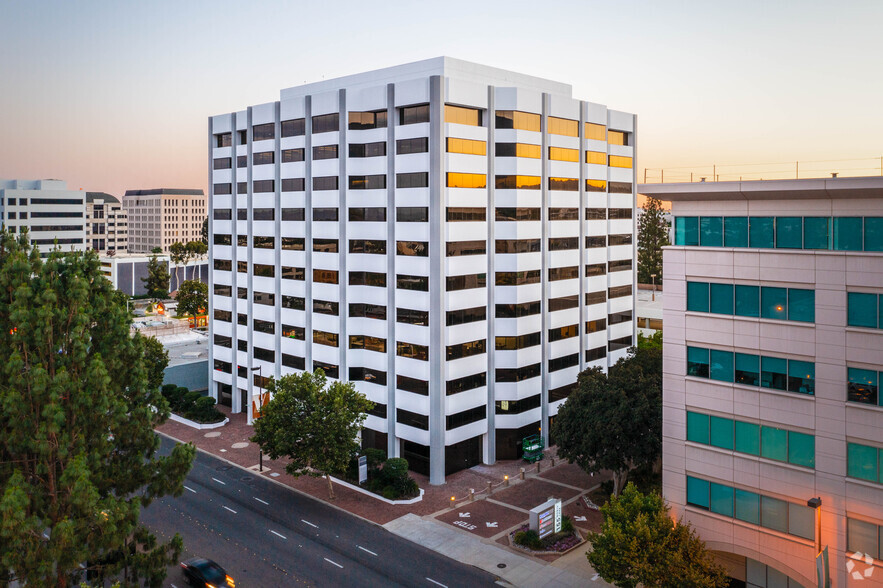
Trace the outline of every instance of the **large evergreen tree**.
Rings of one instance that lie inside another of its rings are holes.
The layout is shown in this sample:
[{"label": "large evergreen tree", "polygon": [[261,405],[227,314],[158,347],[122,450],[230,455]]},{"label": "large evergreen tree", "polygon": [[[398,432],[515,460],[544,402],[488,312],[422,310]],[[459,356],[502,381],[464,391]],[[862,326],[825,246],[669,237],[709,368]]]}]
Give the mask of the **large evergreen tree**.
[{"label": "large evergreen tree", "polygon": [[255,435],[251,438],[273,459],[287,456],[290,460],[285,471],[293,476],[308,475],[318,477],[324,475],[327,479],[330,499],[334,498],[331,476],[343,473],[352,457],[357,454],[360,448],[357,437],[367,413],[374,405],[350,383],[334,382],[326,386],[326,377],[320,368],[314,373],[304,372],[270,380],[267,389],[271,396],[269,403],[262,408],[260,417],[254,421]]},{"label": "large evergreen tree", "polygon": [[613,472],[614,494],[621,492],[632,468],[651,465],[659,459],[661,451],[662,415],[661,373],[662,369],[661,348],[642,346],[630,350],[629,356],[621,359],[605,373],[599,368],[590,368],[578,375],[578,386],[559,410],[551,431],[558,447],[558,454],[593,475],[607,469]]},{"label": "large evergreen tree", "polygon": [[182,546],[178,535],[168,544],[161,544],[138,522],[140,509],[158,496],[180,493],[195,452],[192,445],[178,445],[168,457],[154,456],[160,442],[152,429],[169,417],[168,407],[158,389],[149,385],[143,338],[130,335],[130,317],[124,296],[102,275],[97,254],[52,252],[44,261],[26,239],[5,233],[0,236],[0,430],[4,431],[0,443],[0,568],[25,585],[65,587],[78,583],[84,573],[81,563],[97,575],[121,580],[124,586],[161,586],[167,566],[177,560]]},{"label": "large evergreen tree", "polygon": [[165,263],[160,261],[155,255],[149,259],[147,267],[148,273],[147,278],[140,278],[145,285],[148,296],[155,298],[167,298],[169,291],[169,283],[170,277]]},{"label": "large evergreen tree", "polygon": [[653,280],[652,275],[656,275],[655,282],[661,285],[663,276],[662,247],[669,245],[669,227],[663,215],[664,213],[659,200],[649,197],[644,207],[644,211],[639,221],[638,232],[638,283],[651,284]]},{"label": "large evergreen tree", "polygon": [[630,482],[620,497],[615,497],[600,509],[604,518],[600,533],[588,535],[594,549],[587,553],[587,558],[603,580],[625,588],[635,588],[640,585],[648,587],[669,588],[695,587],[700,588],[723,588],[729,584],[724,569],[716,563],[690,525],[676,522],[669,516],[669,508],[658,494],[643,494]]}]

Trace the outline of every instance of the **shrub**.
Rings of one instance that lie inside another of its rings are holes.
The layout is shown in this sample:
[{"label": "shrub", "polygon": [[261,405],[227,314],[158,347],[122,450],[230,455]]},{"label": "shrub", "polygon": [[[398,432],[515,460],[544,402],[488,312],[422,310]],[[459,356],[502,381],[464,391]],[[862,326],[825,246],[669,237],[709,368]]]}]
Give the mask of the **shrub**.
[{"label": "shrub", "polygon": [[562,519],[561,533],[572,533],[574,530],[574,526],[571,518],[567,516],[563,516]]},{"label": "shrub", "polygon": [[[195,391],[186,391],[181,402],[180,407],[183,411],[187,411],[198,399],[202,398],[202,396],[199,392]],[[187,390],[185,387],[183,390]]]},{"label": "shrub", "polygon": [[383,497],[389,500],[396,500],[399,496],[398,492],[391,486],[386,486],[388,487],[383,488],[381,494]]},{"label": "shrub", "polygon": [[401,498],[412,498],[419,495],[419,487],[415,480],[411,477],[407,477],[402,479],[397,480],[394,486],[395,489]]},{"label": "shrub", "polygon": [[223,419],[223,415],[215,407],[215,399],[208,396],[202,396],[190,407],[189,418],[198,422],[207,423],[217,422]]},{"label": "shrub", "polygon": [[390,482],[403,478],[407,478],[409,465],[406,459],[402,458],[389,458],[383,465],[382,474],[385,479]]},{"label": "shrub", "polygon": [[517,544],[533,550],[543,550],[543,544],[537,532],[532,530],[518,532],[514,535],[513,540]]},{"label": "shrub", "polygon": [[384,450],[373,448],[368,448],[364,450],[364,454],[367,458],[367,464],[369,469],[375,469],[381,466],[387,459],[387,454]]}]

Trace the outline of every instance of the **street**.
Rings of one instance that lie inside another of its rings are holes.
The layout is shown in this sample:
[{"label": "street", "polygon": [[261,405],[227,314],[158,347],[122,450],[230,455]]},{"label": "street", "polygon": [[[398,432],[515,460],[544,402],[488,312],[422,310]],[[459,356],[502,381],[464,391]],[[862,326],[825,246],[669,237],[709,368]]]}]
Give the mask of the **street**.
[{"label": "street", "polygon": [[[235,579],[237,588],[291,586],[471,586],[492,585],[496,579],[488,573],[452,560],[390,533],[382,528],[276,484],[255,473],[248,472],[198,451],[182,496],[161,498],[142,511],[141,521],[158,534],[158,538],[165,541],[178,532],[184,538],[185,550],[180,559],[207,557],[216,561]],[[171,568],[165,585],[182,588],[187,584],[179,568]],[[174,443],[162,435],[160,453],[167,455]]]}]

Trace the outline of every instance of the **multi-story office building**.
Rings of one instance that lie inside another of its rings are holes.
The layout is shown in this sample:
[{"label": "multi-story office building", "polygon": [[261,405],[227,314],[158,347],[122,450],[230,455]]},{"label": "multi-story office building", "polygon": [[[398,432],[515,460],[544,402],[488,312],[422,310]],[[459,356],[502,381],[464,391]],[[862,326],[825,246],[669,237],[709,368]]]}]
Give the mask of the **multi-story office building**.
[{"label": "multi-story office building", "polygon": [[0,180],[0,217],[5,228],[14,233],[20,233],[26,228],[32,244],[36,245],[44,257],[56,246],[65,251],[81,251],[86,248],[85,209],[85,194],[80,191],[68,190],[64,181],[60,180],[48,179],[44,180]]},{"label": "multi-story office building", "polygon": [[685,517],[727,565],[732,575],[752,586],[816,586],[816,556],[820,546],[828,548],[833,586],[883,586],[883,398],[878,387],[883,376],[883,177],[640,185],[639,192],[672,202],[675,230],[674,245],[664,250],[664,332],[663,491],[676,517]]},{"label": "multi-story office building", "polygon": [[101,192],[86,192],[86,243],[88,247],[102,254],[112,251],[116,253],[122,253],[126,252],[128,240],[127,231],[128,224],[126,212],[117,198],[109,194]]},{"label": "multi-story office building", "polygon": [[624,355],[634,339],[634,194],[635,116],[572,98],[569,85],[446,58],[439,58],[282,90],[280,101],[214,117],[209,122],[212,347],[212,394],[252,418],[259,387],[248,371],[264,377],[320,368],[330,377],[351,381],[376,405],[366,422],[362,442],[408,459],[414,470],[428,473],[432,484],[442,483],[446,472],[517,456],[522,437],[540,432],[548,439],[549,424],[572,389],[579,371],[589,366],[607,367]]},{"label": "multi-story office building", "polygon": [[123,205],[128,216],[128,233],[129,251],[133,253],[148,253],[157,247],[162,248],[163,253],[168,253],[171,245],[176,242],[184,243],[201,240],[203,223],[207,214],[207,198],[202,190],[161,188],[146,190],[127,190],[123,199]]}]

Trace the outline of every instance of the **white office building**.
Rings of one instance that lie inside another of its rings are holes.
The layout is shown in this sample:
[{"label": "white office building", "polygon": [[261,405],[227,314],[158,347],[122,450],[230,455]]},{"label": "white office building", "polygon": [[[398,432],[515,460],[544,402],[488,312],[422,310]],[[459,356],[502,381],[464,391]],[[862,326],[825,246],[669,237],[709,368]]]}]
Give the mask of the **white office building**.
[{"label": "white office building", "polygon": [[65,181],[52,179],[36,180],[0,180],[0,217],[5,228],[11,232],[18,234],[27,229],[32,244],[36,245],[44,257],[57,246],[64,251],[81,251],[86,248],[85,207],[85,193],[81,191],[68,190]]},{"label": "white office building", "polygon": [[677,518],[685,517],[735,578],[750,587],[818,586],[816,554],[827,548],[832,586],[883,586],[883,398],[878,387],[883,376],[883,177],[847,178],[641,185],[640,193],[673,203],[675,243],[664,250],[663,492]]},{"label": "white office building", "polygon": [[157,247],[162,249],[162,253],[169,253],[171,245],[177,242],[185,243],[201,240],[203,224],[206,218],[207,197],[201,189],[158,188],[142,190],[127,190],[123,198],[123,206],[127,215],[128,227],[128,250],[132,253],[150,253]]},{"label": "white office building", "polygon": [[517,458],[522,437],[541,432],[548,442],[549,425],[585,367],[613,365],[634,341],[635,116],[573,98],[569,85],[443,57],[282,90],[279,101],[209,118],[210,232],[211,391],[220,401],[254,417],[262,377],[323,368],[329,377],[350,381],[376,405],[365,424],[362,443],[408,459],[413,470],[428,473],[432,484],[443,483],[445,474],[482,462]]},{"label": "white office building", "polygon": [[86,242],[88,247],[99,252],[100,255],[107,254],[125,253],[128,245],[128,227],[127,214],[122,205],[116,197],[103,192],[86,192]]}]

